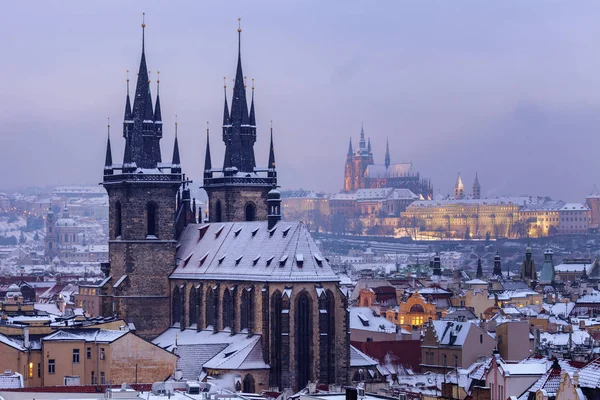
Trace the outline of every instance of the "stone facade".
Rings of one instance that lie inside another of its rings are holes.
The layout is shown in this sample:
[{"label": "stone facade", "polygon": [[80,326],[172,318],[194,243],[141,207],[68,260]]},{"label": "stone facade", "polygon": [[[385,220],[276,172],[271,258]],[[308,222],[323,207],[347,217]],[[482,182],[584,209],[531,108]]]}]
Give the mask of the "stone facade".
[{"label": "stone facade", "polygon": [[258,186],[253,186],[223,185],[213,186],[205,184],[204,189],[206,190],[209,200],[209,220],[215,222],[243,221],[252,220],[267,220],[267,194],[273,187],[272,185]]},{"label": "stone facade", "polygon": [[[175,199],[180,182],[145,184],[126,183],[106,186],[109,196],[109,215],[110,235],[109,246],[110,274],[111,278],[104,293],[102,309],[104,315],[114,314],[125,317],[136,326],[139,335],[145,338],[153,338],[169,327],[169,317],[163,312],[169,308],[169,288],[168,277],[174,268],[176,245],[174,226],[176,204]],[[149,216],[149,204],[155,207],[155,228],[153,232],[148,232]]]},{"label": "stone facade", "polygon": [[[261,335],[264,362],[272,366],[268,379],[262,386],[256,376],[256,391],[272,387],[300,389],[308,382],[300,382],[302,374],[307,372],[309,380],[324,383],[347,384],[349,376],[349,336],[347,308],[348,304],[346,296],[339,290],[336,283],[324,282],[322,286],[311,283],[296,283],[292,284],[255,282],[204,280],[200,282],[196,281],[172,280],[172,323],[182,329],[207,329],[252,335]],[[302,333],[298,301],[302,294],[308,296],[309,310],[308,342],[300,340]],[[307,370],[303,371],[298,351],[308,350],[310,363]],[[331,309],[325,299],[333,298]],[[229,312],[228,303],[233,305],[233,310]],[[227,321],[234,322],[230,327]],[[248,297],[244,296],[245,292],[249,293]],[[298,346],[306,345],[306,349]]]}]

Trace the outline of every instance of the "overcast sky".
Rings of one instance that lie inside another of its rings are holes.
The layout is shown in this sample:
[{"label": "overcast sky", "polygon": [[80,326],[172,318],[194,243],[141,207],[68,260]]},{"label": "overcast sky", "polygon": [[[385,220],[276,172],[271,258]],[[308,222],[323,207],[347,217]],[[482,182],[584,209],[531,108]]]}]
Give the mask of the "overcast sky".
[{"label": "overcast sky", "polygon": [[255,149],[259,165],[267,164],[269,120],[273,120],[279,181],[284,188],[302,188],[336,192],[342,188],[344,164],[350,135],[357,144],[362,120],[372,144],[376,162],[383,163],[385,139],[389,137],[392,162],[412,161],[415,170],[431,179],[436,192],[449,193],[460,171],[468,188],[478,170],[484,195],[545,195],[579,202],[600,179],[600,2],[596,1],[311,1],[233,2],[163,1],[84,1],[3,2],[0,18],[1,56],[0,69],[0,151],[1,187],[90,183],[101,181],[106,135],[106,118],[112,118],[113,158],[120,163],[124,144],[121,133],[125,96],[125,70],[135,80],[141,52],[141,12],[146,12],[146,52],[155,96],[156,70],[161,72],[161,101],[165,132],[162,144],[164,160],[171,158],[174,116],[179,115],[179,134],[184,172],[201,185],[206,121],[211,121],[213,163],[222,161],[223,145],[219,137],[223,103],[223,76],[234,78],[237,43],[237,17],[242,17],[242,56],[245,75],[255,78],[258,137]]}]

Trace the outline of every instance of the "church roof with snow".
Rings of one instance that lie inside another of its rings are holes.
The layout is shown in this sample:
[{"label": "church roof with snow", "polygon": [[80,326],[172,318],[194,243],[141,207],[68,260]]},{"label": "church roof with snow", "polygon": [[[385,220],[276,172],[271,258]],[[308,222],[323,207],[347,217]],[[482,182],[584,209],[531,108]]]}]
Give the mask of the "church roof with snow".
[{"label": "church roof with snow", "polygon": [[405,176],[411,173],[412,163],[401,163],[399,164],[392,164],[388,167],[384,164],[374,164],[367,166],[364,175],[367,178],[387,178],[400,177]]},{"label": "church roof with snow", "polygon": [[253,222],[233,222],[202,224],[191,224],[187,226],[180,237],[176,259],[177,266],[170,277],[176,279],[200,279],[283,282],[310,282],[339,281],[339,277],[333,272],[327,259],[323,256],[304,223],[297,221],[280,221],[272,229],[268,229],[268,221],[255,221]]}]

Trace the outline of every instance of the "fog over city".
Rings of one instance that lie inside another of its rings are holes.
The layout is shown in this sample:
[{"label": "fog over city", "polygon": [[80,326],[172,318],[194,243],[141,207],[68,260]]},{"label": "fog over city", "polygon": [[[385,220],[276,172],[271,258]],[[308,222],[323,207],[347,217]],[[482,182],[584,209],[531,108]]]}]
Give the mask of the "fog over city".
[{"label": "fog over city", "polygon": [[210,121],[213,163],[220,165],[224,151],[220,128],[223,112],[223,76],[228,78],[227,94],[230,100],[237,52],[237,17],[241,17],[243,69],[248,78],[248,92],[254,77],[258,139],[255,148],[258,166],[267,164],[269,122],[273,123],[278,174],[280,186],[336,192],[341,189],[349,137],[357,144],[362,123],[371,142],[376,163],[382,163],[388,137],[392,162],[412,161],[414,170],[431,179],[435,193],[449,194],[459,171],[469,188],[477,171],[484,196],[527,194],[546,195],[565,200],[581,200],[600,179],[600,87],[600,24],[600,1],[539,1],[339,2],[293,1],[207,3],[194,1],[162,2],[107,2],[51,1],[4,3],[0,23],[2,46],[0,113],[0,167],[4,172],[0,188],[100,183],[105,152],[107,117],[111,117],[114,162],[121,162],[123,151],[122,127],[126,90],[126,70],[130,70],[132,95],[141,54],[141,13],[146,12],[146,54],[155,97],[157,71],[160,71],[162,113],[164,122],[163,159],[170,159],[177,113],[183,171],[200,185],[204,159],[206,121]]}]

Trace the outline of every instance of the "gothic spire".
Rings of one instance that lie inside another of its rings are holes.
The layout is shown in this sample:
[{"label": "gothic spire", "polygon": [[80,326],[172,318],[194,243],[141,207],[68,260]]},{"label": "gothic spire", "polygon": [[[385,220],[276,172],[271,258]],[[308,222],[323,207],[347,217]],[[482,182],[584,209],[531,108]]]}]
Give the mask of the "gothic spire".
[{"label": "gothic spire", "polygon": [[110,169],[113,163],[112,160],[112,156],[110,138],[110,119],[109,117],[107,127],[108,131],[107,140],[107,144],[105,162],[105,170]]},{"label": "gothic spire", "polygon": [[159,76],[160,72],[158,70],[157,75],[157,92],[155,109],[154,114],[154,122],[162,124],[161,110],[160,103],[159,90],[160,80]]},{"label": "gothic spire", "polygon": [[228,106],[226,90],[227,88],[226,81],[226,77],[224,77],[224,104],[223,123],[223,127],[230,125],[230,118]]},{"label": "gothic spire", "polygon": [[385,158],[385,162],[386,170],[390,165],[391,163],[389,149],[389,141],[390,140],[386,139],[386,149]]},{"label": "gothic spire", "polygon": [[353,155],[353,151],[352,140],[350,137],[349,143],[348,154],[346,155],[351,156]]},{"label": "gothic spire", "polygon": [[230,120],[233,125],[246,125],[249,123],[248,110],[243,71],[242,72],[241,51],[241,25],[238,28],[238,58],[233,94]]},{"label": "gothic spire", "polygon": [[249,124],[253,127],[257,126],[256,125],[255,115],[254,100],[254,91],[255,87],[254,82],[254,77],[252,80],[251,105],[249,119]]},{"label": "gothic spire", "polygon": [[126,104],[125,108],[124,121],[126,122],[131,121],[133,120],[131,104],[130,98],[129,81],[129,70],[127,70],[127,80],[126,78],[127,87]]},{"label": "gothic spire", "polygon": [[150,83],[145,54],[145,29],[146,25],[143,21],[142,26],[143,35],[142,36],[142,52],[138,74],[138,78],[135,92],[133,110],[133,114],[134,120],[141,122],[144,121],[153,121],[153,114],[149,83]]},{"label": "gothic spire", "polygon": [[180,156],[178,142],[178,124],[177,117],[176,115],[175,126],[175,136],[173,154],[172,161],[172,165],[175,166],[179,166],[180,164]]},{"label": "gothic spire", "polygon": [[205,156],[204,171],[208,171],[212,169],[211,156],[210,152],[209,131],[209,126],[207,121],[206,138],[206,151]]},{"label": "gothic spire", "polygon": [[365,138],[364,130],[364,126],[361,122],[361,131],[360,135],[359,148],[360,150],[364,150],[366,148],[365,145],[366,145]]},{"label": "gothic spire", "polygon": [[270,129],[270,148],[269,152],[268,169],[268,177],[272,178],[276,178],[276,166],[274,150],[273,135],[273,131],[272,122],[271,120]]},{"label": "gothic spire", "polygon": [[367,150],[370,154],[371,152],[371,147],[370,136],[368,139],[368,143]]},{"label": "gothic spire", "polygon": [[273,133],[272,122],[271,120],[270,135],[270,146],[269,155],[268,168],[275,168],[275,157],[274,152]]}]

